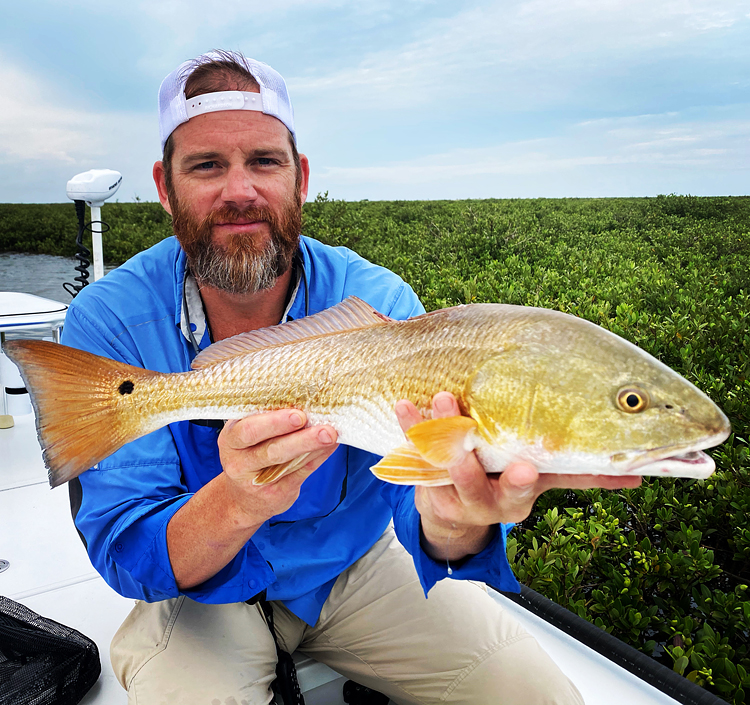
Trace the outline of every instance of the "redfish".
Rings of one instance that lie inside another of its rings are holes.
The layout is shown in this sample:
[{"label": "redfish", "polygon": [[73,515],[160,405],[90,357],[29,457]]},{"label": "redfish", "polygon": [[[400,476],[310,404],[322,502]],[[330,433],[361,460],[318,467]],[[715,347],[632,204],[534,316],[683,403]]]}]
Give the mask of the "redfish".
[{"label": "redfish", "polygon": [[[513,460],[531,461],[541,472],[620,475],[635,474],[705,478],[714,471],[714,461],[701,450],[720,444],[731,433],[728,419],[706,395],[667,366],[629,342],[585,320],[552,310],[499,304],[476,304],[439,310],[404,321],[390,320],[354,296],[326,311],[293,322],[243,334],[215,343],[196,357],[189,372],[161,374],[53,343],[23,340],[7,342],[4,351],[20,368],[35,407],[38,433],[52,487],[71,480],[127,443],[167,424],[188,419],[230,419],[280,408],[298,408],[306,413],[309,425],[329,424],[337,430],[339,442],[384,456],[371,470],[380,478],[397,484],[450,485],[449,469],[473,450],[488,474],[500,472]],[[441,390],[455,394],[462,416],[431,420],[431,398]],[[425,419],[403,434],[393,409],[399,399],[411,399]],[[257,485],[271,482],[303,465],[305,458],[263,470],[254,478]]]}]

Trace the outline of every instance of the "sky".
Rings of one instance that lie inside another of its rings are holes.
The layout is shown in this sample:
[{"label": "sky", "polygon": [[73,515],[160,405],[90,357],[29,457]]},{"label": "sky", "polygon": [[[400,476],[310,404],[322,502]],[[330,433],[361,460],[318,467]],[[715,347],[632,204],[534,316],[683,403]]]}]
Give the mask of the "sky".
[{"label": "sky", "polygon": [[130,0],[126,3],[103,0],[28,0],[23,3],[0,0],[0,202],[64,202],[66,181],[91,167],[115,169],[124,176],[116,200],[158,200],[150,171],[160,155],[156,103],[160,81],[182,62],[214,48],[234,49],[271,65],[286,78],[294,106],[298,145],[311,163],[310,199],[323,192],[331,199],[357,200],[649,196],[661,194],[742,195],[750,194],[750,0],[262,0]]}]

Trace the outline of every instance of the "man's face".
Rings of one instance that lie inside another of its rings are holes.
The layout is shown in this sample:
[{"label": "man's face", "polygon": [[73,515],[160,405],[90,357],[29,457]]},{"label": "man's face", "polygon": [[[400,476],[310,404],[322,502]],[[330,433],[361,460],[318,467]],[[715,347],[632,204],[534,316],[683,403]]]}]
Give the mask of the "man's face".
[{"label": "man's face", "polygon": [[297,247],[301,223],[301,205],[307,193],[308,161],[301,155],[301,173],[298,179],[288,132],[281,122],[262,113],[243,111],[223,111],[198,116],[179,126],[172,135],[174,142],[171,188],[167,188],[161,163],[155,165],[154,174],[162,203],[172,215],[175,234],[186,252],[192,273],[200,283],[234,294],[251,293],[272,287],[277,277],[288,270]]}]

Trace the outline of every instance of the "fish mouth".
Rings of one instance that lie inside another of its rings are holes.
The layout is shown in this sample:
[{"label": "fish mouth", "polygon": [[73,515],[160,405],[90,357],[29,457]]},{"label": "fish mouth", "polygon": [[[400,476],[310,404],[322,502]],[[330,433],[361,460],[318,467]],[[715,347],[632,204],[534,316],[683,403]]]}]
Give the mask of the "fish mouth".
[{"label": "fish mouth", "polygon": [[715,471],[715,464],[712,458],[705,453],[703,449],[716,446],[723,442],[729,435],[730,431],[726,428],[695,443],[678,446],[659,447],[643,451],[620,452],[610,456],[611,463],[622,474],[666,476],[675,476],[702,479],[709,477]]}]

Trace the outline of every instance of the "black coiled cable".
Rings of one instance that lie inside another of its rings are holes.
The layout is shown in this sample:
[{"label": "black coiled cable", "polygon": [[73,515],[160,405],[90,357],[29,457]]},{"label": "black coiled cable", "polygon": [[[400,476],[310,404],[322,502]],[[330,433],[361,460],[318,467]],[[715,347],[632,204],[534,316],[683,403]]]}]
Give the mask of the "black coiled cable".
[{"label": "black coiled cable", "polygon": [[74,268],[80,274],[73,279],[77,284],[66,282],[61,285],[74,299],[80,291],[89,284],[89,273],[88,269],[91,263],[91,252],[83,243],[83,236],[86,231],[93,232],[92,225],[97,224],[101,228],[100,232],[105,233],[109,231],[111,227],[102,221],[95,221],[85,222],[85,202],[82,200],[75,200],[74,203],[79,224],[76,242],[78,249],[74,257],[78,260],[78,265]]}]

